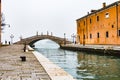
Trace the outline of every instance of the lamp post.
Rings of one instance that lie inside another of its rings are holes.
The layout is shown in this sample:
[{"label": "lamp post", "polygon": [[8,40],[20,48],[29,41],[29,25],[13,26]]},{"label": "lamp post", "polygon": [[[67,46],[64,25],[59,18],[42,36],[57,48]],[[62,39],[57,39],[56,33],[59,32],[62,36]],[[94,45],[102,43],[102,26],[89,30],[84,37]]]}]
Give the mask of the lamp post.
[{"label": "lamp post", "polygon": [[3,30],[5,26],[11,27],[10,26],[10,24],[8,24],[2,23],[1,26],[2,31]]},{"label": "lamp post", "polygon": [[48,37],[49,33],[47,30],[47,35]]},{"label": "lamp post", "polygon": [[43,35],[43,32],[41,32],[41,35]]},{"label": "lamp post", "polygon": [[76,38],[76,34],[75,36],[74,33],[70,36],[73,38],[73,44],[75,42],[74,38]]},{"label": "lamp post", "polygon": [[51,36],[53,36],[53,33],[51,31]]},{"label": "lamp post", "polygon": [[20,37],[20,40],[22,40],[22,34]]},{"label": "lamp post", "polygon": [[11,40],[11,44],[13,44],[13,40],[14,36],[12,33],[10,36]]},{"label": "lamp post", "polygon": [[[10,27],[10,25],[5,23],[5,18],[3,14],[2,12],[0,16],[1,16],[0,26],[1,24],[0,29],[0,47],[2,45],[1,40],[1,35],[2,31],[2,29],[3,31],[6,26]],[[1,0],[0,1],[0,9],[1,7]]]},{"label": "lamp post", "polygon": [[64,33],[64,45],[66,45],[66,33]]},{"label": "lamp post", "polygon": [[10,27],[10,25],[5,23],[1,23],[0,32],[0,45],[2,45],[1,40],[2,32],[5,28],[6,27]]},{"label": "lamp post", "polygon": [[36,31],[36,36],[38,36],[38,31]]}]

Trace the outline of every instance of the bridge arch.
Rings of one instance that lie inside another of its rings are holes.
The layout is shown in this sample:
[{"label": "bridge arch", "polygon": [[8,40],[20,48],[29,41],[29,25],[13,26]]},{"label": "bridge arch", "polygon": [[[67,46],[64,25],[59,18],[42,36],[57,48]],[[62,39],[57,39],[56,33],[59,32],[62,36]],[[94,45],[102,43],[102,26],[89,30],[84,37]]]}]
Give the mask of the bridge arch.
[{"label": "bridge arch", "polygon": [[49,39],[44,39],[40,40],[34,43],[33,46],[33,47],[40,48],[49,48],[53,49],[60,48],[60,45],[54,41]]},{"label": "bridge arch", "polygon": [[57,36],[45,35],[37,35],[35,36],[34,36],[22,39],[19,41],[15,43],[19,44],[23,44],[32,45],[36,42],[40,40],[47,39],[49,39],[55,42],[60,45],[66,43],[64,44],[72,43],[64,38],[56,37]]},{"label": "bridge arch", "polygon": [[36,39],[29,42],[28,45],[32,45],[31,46],[35,43],[41,40],[49,39],[50,40],[54,41],[56,44],[61,45],[61,43],[55,40],[47,38],[42,39],[44,38],[40,39]]}]

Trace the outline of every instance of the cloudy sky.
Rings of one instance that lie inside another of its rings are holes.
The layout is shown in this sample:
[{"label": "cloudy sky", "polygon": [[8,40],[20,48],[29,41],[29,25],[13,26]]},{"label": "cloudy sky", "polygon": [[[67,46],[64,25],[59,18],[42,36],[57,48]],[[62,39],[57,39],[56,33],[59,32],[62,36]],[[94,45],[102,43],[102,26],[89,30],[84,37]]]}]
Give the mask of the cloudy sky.
[{"label": "cloudy sky", "polygon": [[91,9],[98,9],[102,8],[102,3],[105,2],[106,2],[107,5],[119,0],[2,0],[2,11],[4,14],[5,18],[5,22],[11,26],[10,28],[6,27],[2,34],[2,41],[4,42],[5,40],[9,41],[10,39],[10,35],[13,34],[14,36],[14,41],[20,40],[19,39],[19,37],[22,36],[23,38],[31,36],[36,35],[37,30],[40,35],[41,33],[42,31],[44,35],[45,34],[46,34],[48,30],[49,34],[51,32],[56,36],[63,37],[63,34],[66,33],[66,36],[69,38],[73,33],[76,34],[76,19],[77,19],[87,14],[88,11],[89,13]]}]

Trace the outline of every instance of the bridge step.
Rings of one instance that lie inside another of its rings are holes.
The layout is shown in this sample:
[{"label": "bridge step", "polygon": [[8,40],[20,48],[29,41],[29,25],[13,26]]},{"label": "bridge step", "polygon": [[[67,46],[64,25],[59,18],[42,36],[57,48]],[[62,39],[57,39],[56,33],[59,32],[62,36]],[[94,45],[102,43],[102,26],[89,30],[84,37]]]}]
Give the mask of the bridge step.
[{"label": "bridge step", "polygon": [[33,51],[35,50],[28,45],[27,48],[28,46],[28,51]]}]

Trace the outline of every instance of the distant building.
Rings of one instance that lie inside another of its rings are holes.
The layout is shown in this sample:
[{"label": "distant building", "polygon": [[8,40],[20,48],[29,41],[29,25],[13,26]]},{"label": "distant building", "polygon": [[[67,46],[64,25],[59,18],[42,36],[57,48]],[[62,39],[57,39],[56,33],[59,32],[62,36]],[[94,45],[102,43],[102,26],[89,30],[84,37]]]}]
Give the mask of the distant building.
[{"label": "distant building", "polygon": [[95,10],[91,10],[91,13],[87,12],[89,13],[85,16],[76,20],[77,24],[77,42],[84,45],[85,44],[103,44],[108,45],[106,44],[120,45],[120,0],[118,1],[106,6],[106,3],[103,3],[103,7],[101,9]]}]

